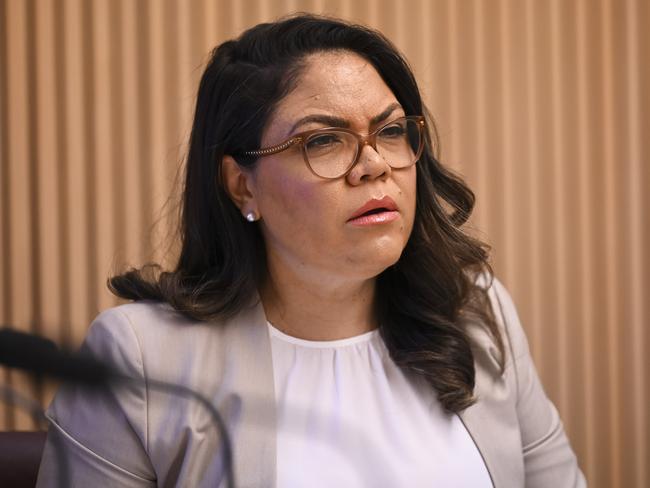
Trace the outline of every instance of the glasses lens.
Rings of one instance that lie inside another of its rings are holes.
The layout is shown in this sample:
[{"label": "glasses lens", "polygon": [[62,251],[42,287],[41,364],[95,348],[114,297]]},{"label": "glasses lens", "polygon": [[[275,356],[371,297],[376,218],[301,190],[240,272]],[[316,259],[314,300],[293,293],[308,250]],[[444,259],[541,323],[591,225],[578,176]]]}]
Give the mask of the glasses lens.
[{"label": "glasses lens", "polygon": [[[310,136],[304,143],[304,149],[311,169],[318,175],[325,178],[338,178],[348,171],[356,159],[359,148],[359,142],[356,136],[348,132],[333,129],[318,132]],[[406,118],[400,118],[382,127],[376,136],[376,150],[392,168],[405,168],[415,163],[420,154],[422,147],[422,132],[421,127],[417,120]]]},{"label": "glasses lens", "polygon": [[304,144],[305,151],[310,165],[312,169],[317,175],[327,178],[335,178],[340,176],[345,173],[352,164],[356,158],[356,153],[358,149],[358,145],[356,137],[349,133],[333,130],[325,132],[319,132],[309,137]]},{"label": "glasses lens", "polygon": [[385,126],[377,135],[376,140],[377,151],[386,161],[392,168],[402,168],[407,167],[415,163],[420,152],[422,140],[420,126],[416,120],[401,118]]}]

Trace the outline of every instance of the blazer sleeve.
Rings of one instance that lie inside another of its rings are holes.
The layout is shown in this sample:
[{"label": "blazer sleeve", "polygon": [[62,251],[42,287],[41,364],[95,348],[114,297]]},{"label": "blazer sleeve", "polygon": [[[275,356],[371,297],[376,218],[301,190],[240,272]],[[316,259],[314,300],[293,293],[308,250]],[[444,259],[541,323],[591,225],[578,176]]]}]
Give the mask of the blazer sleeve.
[{"label": "blazer sleeve", "polygon": [[578,465],[576,456],[572,450],[557,411],[545,393],[531,357],[527,340],[511,297],[502,284],[495,279],[493,285],[499,310],[495,312],[501,316],[506,334],[504,341],[512,358],[516,384],[516,410],[520,429],[525,471],[525,487],[530,488],[562,487],[571,488],[586,488],[586,481]]},{"label": "blazer sleeve", "polygon": [[50,426],[38,476],[37,487],[74,486],[97,486],[148,487],[156,485],[156,476],[147,454],[147,399],[142,359],[137,338],[126,315],[117,309],[111,309],[101,313],[92,324],[82,349],[113,365],[122,373],[143,381],[94,389],[72,385],[62,385],[47,412]]}]

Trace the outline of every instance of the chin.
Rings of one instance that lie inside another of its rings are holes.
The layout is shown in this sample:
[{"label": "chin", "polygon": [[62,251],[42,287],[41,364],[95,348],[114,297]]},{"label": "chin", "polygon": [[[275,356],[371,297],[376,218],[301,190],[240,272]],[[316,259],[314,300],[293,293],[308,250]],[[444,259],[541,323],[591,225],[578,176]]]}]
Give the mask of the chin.
[{"label": "chin", "polygon": [[399,242],[383,242],[373,246],[359,246],[355,255],[351,260],[352,264],[359,269],[363,269],[363,275],[369,278],[375,277],[391,266],[398,262],[405,247],[406,243],[400,240]]}]

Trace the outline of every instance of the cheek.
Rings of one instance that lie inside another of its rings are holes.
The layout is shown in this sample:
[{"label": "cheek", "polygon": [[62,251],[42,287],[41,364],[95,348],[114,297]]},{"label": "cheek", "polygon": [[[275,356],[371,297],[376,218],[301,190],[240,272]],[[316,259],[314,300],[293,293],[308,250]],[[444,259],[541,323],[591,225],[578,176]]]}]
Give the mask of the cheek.
[{"label": "cheek", "polygon": [[271,170],[259,181],[260,211],[270,234],[276,235],[276,239],[283,239],[288,238],[303,242],[310,239],[322,239],[322,235],[332,220],[336,211],[336,199],[320,180],[314,181],[304,175],[294,175]]},{"label": "cheek", "polygon": [[407,173],[401,174],[398,183],[399,190],[401,194],[401,199],[404,205],[407,210],[408,220],[406,224],[408,228],[412,227],[413,222],[416,209],[417,191],[417,174],[414,166],[413,169],[408,171]]},{"label": "cheek", "polygon": [[414,215],[416,210],[417,194],[417,174],[414,170],[410,185],[408,190],[407,190],[411,204],[411,208]]},{"label": "cheek", "polygon": [[314,187],[300,178],[294,178],[286,175],[276,174],[270,176],[262,187],[261,191],[263,206],[266,211],[274,214],[280,212],[287,217],[295,217],[303,214],[314,208],[316,197]]}]

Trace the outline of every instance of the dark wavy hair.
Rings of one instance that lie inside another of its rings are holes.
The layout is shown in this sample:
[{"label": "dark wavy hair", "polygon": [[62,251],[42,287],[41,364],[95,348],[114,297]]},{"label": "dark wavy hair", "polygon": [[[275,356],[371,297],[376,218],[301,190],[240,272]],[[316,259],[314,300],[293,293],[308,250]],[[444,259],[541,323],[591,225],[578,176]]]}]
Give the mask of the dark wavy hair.
[{"label": "dark wavy hair", "polygon": [[120,297],[133,300],[150,299],[166,301],[183,314],[199,320],[228,319],[249,305],[267,271],[263,238],[257,226],[245,221],[220,182],[222,156],[231,154],[241,166],[254,166],[257,160],[241,156],[244,150],[260,147],[261,135],[276,105],[297,84],[308,54],[331,50],[348,50],[370,61],[409,116],[427,114],[429,131],[423,155],[417,164],[417,195],[414,228],[399,261],[377,277],[377,305],[379,309],[380,332],[395,363],[405,369],[425,377],[448,412],[459,412],[474,403],[475,362],[467,329],[468,321],[481,323],[493,337],[503,357],[503,342],[487,297],[486,286],[476,283],[481,274],[491,278],[487,246],[460,230],[474,207],[474,195],[461,179],[444,167],[433,155],[437,138],[434,125],[423,104],[414,75],[402,55],[390,41],[376,30],[327,17],[303,14],[252,27],[235,40],[226,41],[214,50],[200,81],[187,159],[179,226],[180,255],[173,271],[165,271],[155,263],[109,278],[109,289]]}]

